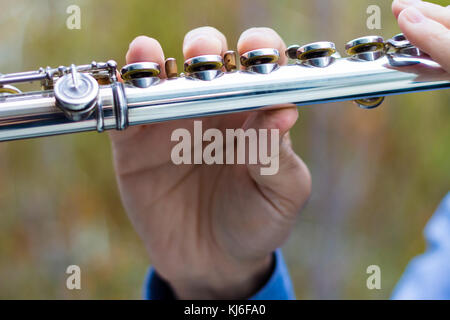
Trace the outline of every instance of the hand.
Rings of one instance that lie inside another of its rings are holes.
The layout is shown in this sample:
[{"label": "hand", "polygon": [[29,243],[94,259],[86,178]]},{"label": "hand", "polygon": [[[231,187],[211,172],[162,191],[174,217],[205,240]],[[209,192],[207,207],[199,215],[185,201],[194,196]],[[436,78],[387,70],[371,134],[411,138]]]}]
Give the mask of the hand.
[{"label": "hand", "polygon": [[444,7],[434,4],[418,0],[395,0],[392,4],[393,13],[397,17],[400,28],[410,42],[428,54],[448,72],[450,72],[450,6]]},{"label": "hand", "polygon": [[[203,129],[216,128],[221,130],[238,128],[279,129],[279,172],[271,176],[260,175],[260,165],[174,165],[171,160],[171,133],[178,128],[193,129],[193,120],[180,120],[164,123],[131,127],[123,132],[111,132],[111,136],[117,179],[124,206],[134,226],[143,240],[155,268],[160,276],[169,282],[178,298],[201,299],[217,298],[230,299],[248,298],[260,288],[270,275],[272,252],[283,244],[293,226],[296,217],[310,195],[311,179],[307,167],[292,149],[288,132],[297,120],[297,109],[293,106],[276,110],[233,114],[202,119]],[[227,41],[223,34],[210,26],[191,30],[185,37],[183,47],[184,58],[208,54],[222,55],[227,49]],[[255,28],[244,31],[237,44],[239,54],[259,48],[275,48],[284,54],[285,44],[275,31],[265,28]],[[163,50],[157,41],[140,35],[131,43],[126,57],[127,63],[146,61],[158,62],[163,70],[164,60]],[[285,64],[287,59],[282,55],[280,63]]]}]

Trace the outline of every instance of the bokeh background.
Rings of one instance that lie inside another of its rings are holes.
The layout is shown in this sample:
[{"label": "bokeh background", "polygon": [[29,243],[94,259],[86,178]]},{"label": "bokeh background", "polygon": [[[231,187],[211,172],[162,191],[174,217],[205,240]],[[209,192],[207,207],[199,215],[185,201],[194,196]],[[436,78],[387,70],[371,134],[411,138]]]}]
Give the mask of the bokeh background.
[{"label": "bokeh background", "polygon": [[[450,188],[450,92],[440,91],[389,97],[379,109],[361,110],[349,102],[303,107],[292,134],[295,148],[309,166],[313,177],[312,196],[284,250],[299,299],[373,299],[388,298],[409,260],[424,250],[423,228],[440,201]],[[0,143],[0,298],[28,298],[73,299],[88,298],[113,299],[140,298],[144,275],[151,262],[127,218],[120,201],[113,171],[110,146],[107,134],[84,133],[80,134]],[[183,36],[192,28],[207,25],[216,27],[227,36],[230,49],[235,47],[240,33],[249,27],[260,26],[273,27],[289,44],[328,40],[334,41],[342,52],[346,41],[361,36],[376,33],[388,38],[400,31],[390,10],[391,1],[357,0],[275,1],[261,0],[195,1],[187,0],[153,1],[0,0],[0,72],[5,73],[36,69],[40,66],[78,64],[114,59],[123,66],[128,44],[135,36],[143,34],[158,38],[167,55],[176,57],[181,67]],[[67,265],[78,264],[82,271],[82,290],[68,291],[65,286]],[[366,267],[373,264],[379,265],[382,273],[382,290],[366,289]],[[368,30],[366,8],[372,4],[380,5],[382,12],[382,30]],[[66,29],[67,8],[71,3],[81,7],[81,30]],[[434,2],[448,6],[448,0]]]}]

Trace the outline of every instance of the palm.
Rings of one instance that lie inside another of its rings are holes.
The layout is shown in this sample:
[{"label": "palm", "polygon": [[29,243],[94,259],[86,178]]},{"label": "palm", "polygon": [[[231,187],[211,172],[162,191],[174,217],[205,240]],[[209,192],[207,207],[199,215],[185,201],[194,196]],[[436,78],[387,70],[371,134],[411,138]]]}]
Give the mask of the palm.
[{"label": "palm", "polygon": [[[275,208],[251,177],[246,166],[242,165],[175,165],[170,158],[170,151],[174,143],[170,141],[172,130],[182,127],[192,131],[194,120],[184,120],[166,124],[159,124],[138,128],[130,128],[114,140],[115,163],[118,175],[118,180],[125,206],[135,226],[141,235],[146,235],[146,243],[151,255],[158,261],[157,256],[164,255],[168,264],[182,267],[185,262],[195,263],[199,256],[189,258],[194,250],[205,259],[215,259],[218,250],[228,256],[238,255],[243,256],[263,254],[254,247],[245,245],[251,243],[259,243],[265,254],[268,241],[274,250],[282,239],[275,239],[266,232],[272,229],[269,224],[274,223],[281,208]],[[204,130],[211,127],[224,129],[241,127],[249,114],[238,114],[229,116],[202,119]],[[259,212],[258,221],[254,221],[255,215],[250,213]],[[167,252],[171,253],[172,258],[167,259]]]}]

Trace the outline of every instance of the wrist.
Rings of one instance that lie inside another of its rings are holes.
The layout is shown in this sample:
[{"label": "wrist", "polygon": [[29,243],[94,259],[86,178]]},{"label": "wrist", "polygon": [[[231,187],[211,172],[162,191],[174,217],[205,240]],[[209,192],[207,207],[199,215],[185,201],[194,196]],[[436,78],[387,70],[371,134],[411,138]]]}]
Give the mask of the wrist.
[{"label": "wrist", "polygon": [[227,264],[220,267],[211,267],[203,272],[197,272],[193,275],[188,276],[187,274],[176,278],[166,280],[170,285],[177,299],[246,299],[250,297],[260,290],[270,277],[273,270],[274,258],[273,253],[259,260],[242,262],[231,265]]}]

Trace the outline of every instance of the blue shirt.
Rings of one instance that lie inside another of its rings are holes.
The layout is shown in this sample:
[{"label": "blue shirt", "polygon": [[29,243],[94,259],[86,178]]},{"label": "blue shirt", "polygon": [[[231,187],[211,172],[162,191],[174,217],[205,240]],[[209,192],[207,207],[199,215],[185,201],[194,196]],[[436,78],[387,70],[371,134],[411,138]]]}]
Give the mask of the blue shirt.
[{"label": "blue shirt", "polygon": [[427,243],[427,247],[426,252],[411,261],[402,277],[393,292],[392,299],[450,299],[450,193],[448,193],[426,226],[424,232]]},{"label": "blue shirt", "polygon": [[[425,236],[427,243],[427,248],[425,253],[413,259],[408,266],[401,279],[394,290],[392,297],[394,299],[450,299],[450,193],[448,193],[425,228]],[[278,300],[295,299],[295,295],[290,277],[280,249],[274,251],[274,266],[270,277],[260,291],[250,298],[252,300]],[[150,268],[144,287],[144,298],[153,300],[174,299],[174,295],[168,283],[158,276],[154,269]]]}]

